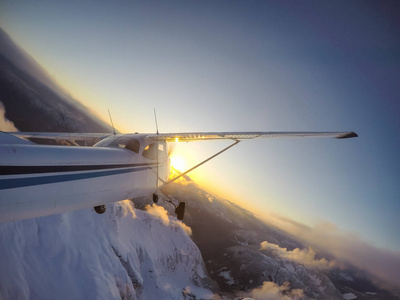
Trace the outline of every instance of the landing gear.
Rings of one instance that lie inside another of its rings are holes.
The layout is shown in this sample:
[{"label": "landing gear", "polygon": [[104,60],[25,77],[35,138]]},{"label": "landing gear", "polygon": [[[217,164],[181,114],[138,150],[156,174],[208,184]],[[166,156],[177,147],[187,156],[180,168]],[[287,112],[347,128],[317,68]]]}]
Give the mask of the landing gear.
[{"label": "landing gear", "polygon": [[180,202],[178,206],[176,207],[175,212],[177,216],[178,221],[179,220],[183,220],[185,211],[185,202]]},{"label": "landing gear", "polygon": [[[163,197],[162,199],[167,202],[171,203],[175,208],[175,214],[177,215],[177,219],[179,220],[183,220],[185,211],[185,202],[181,202],[176,206],[173,201],[172,201],[167,197]],[[159,197],[155,192],[153,195],[153,201],[154,203],[158,203],[159,199]]]},{"label": "landing gear", "polygon": [[95,213],[102,214],[106,211],[106,206],[104,205],[98,205],[100,206],[96,206],[95,205],[94,210],[97,212]]}]

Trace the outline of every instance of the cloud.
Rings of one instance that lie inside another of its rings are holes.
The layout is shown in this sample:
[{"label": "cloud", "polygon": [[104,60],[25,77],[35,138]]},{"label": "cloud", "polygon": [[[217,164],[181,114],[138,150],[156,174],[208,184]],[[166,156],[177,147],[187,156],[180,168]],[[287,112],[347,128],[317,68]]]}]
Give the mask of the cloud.
[{"label": "cloud", "polygon": [[291,290],[289,282],[285,282],[280,286],[273,282],[267,282],[266,280],[260,288],[256,288],[251,291],[249,295],[252,299],[259,300],[286,300],[293,299],[295,300],[306,299],[303,290],[299,289],[295,289]]},{"label": "cloud", "polygon": [[400,286],[400,251],[394,251],[377,247],[366,242],[358,235],[354,233],[348,233],[340,231],[334,224],[327,222],[322,222],[312,227],[306,226],[278,216],[274,216],[273,224],[284,230],[305,243],[313,247],[326,252],[335,257],[337,261],[349,264],[367,272],[372,278],[384,288],[395,289]]},{"label": "cloud", "polygon": [[130,215],[133,217],[131,218],[136,218],[136,214],[135,212],[134,205],[133,205],[131,200],[122,200],[124,201],[117,202],[116,205],[118,205],[121,213],[122,213],[122,216]]},{"label": "cloud", "polygon": [[173,220],[172,223],[181,228],[182,228],[183,231],[190,236],[192,236],[192,229],[188,226],[182,222],[180,221]]},{"label": "cloud", "polygon": [[9,121],[5,116],[6,110],[5,112],[5,108],[2,102],[0,100],[0,131],[11,132],[18,132],[19,130],[15,127],[13,122]]},{"label": "cloud", "polygon": [[186,296],[191,294],[192,292],[191,288],[192,287],[188,286],[182,291],[182,293],[186,299]]},{"label": "cloud", "polygon": [[261,250],[270,250],[274,252],[280,256],[280,257],[288,259],[299,263],[303,265],[308,267],[312,267],[320,269],[329,269],[335,266],[335,263],[332,261],[328,262],[325,258],[319,259],[319,260],[315,258],[316,252],[310,247],[306,249],[302,249],[297,248],[292,251],[288,251],[287,248],[282,248],[275,244],[269,243],[265,241],[261,243]]},{"label": "cloud", "polygon": [[162,207],[155,204],[151,205],[146,205],[145,209],[149,214],[158,218],[162,221],[164,225],[168,226],[170,222],[167,211]]},{"label": "cloud", "polygon": [[174,219],[170,219],[168,215],[167,210],[164,208],[155,204],[151,204],[153,205],[147,205],[145,208],[148,213],[153,216],[160,219],[166,227],[167,226],[173,226],[180,227],[184,232],[190,236],[192,235],[192,231],[191,228],[186,225],[182,222]]}]

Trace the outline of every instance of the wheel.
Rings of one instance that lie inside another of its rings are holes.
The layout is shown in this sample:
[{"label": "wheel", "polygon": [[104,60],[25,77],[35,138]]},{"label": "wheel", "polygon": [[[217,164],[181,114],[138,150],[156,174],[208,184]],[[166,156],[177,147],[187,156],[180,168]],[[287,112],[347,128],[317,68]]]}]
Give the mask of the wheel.
[{"label": "wheel", "polygon": [[106,206],[104,205],[98,205],[100,206],[96,206],[95,205],[94,210],[97,212],[95,213],[102,214],[106,211]]},{"label": "wheel", "polygon": [[178,206],[176,207],[175,212],[177,216],[178,221],[179,220],[183,220],[185,211],[185,202],[180,202]]},{"label": "wheel", "polygon": [[154,203],[158,203],[159,198],[157,194],[153,194],[153,201]]}]

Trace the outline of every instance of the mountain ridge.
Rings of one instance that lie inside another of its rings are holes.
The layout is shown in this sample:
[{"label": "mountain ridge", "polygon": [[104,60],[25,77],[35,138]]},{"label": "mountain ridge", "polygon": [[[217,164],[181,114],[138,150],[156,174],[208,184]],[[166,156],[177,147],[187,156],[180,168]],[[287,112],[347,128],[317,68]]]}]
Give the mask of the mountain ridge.
[{"label": "mountain ridge", "polygon": [[0,244],[1,261],[0,266],[0,299],[54,299],[55,295],[59,299],[167,299],[182,299],[182,293],[203,298],[210,298],[213,294],[209,287],[213,287],[213,282],[209,280],[199,250],[180,226],[172,220],[167,225],[159,217],[148,213],[134,210],[131,202],[127,200],[106,206],[108,211],[103,215],[96,214],[93,209],[89,209],[6,224],[0,224],[0,236],[9,242]]},{"label": "mountain ridge", "polygon": [[77,132],[112,132],[112,128],[92,114],[87,107],[77,100],[68,95],[50,76],[39,63],[14,42],[4,30],[0,28],[0,100],[4,105],[6,113],[6,117],[14,122],[15,126],[22,131]]}]

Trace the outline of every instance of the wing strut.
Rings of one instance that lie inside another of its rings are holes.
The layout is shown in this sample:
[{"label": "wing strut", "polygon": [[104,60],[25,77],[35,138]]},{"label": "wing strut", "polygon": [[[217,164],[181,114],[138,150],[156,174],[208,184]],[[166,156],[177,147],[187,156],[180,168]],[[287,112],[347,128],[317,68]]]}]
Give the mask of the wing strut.
[{"label": "wing strut", "polygon": [[[158,190],[159,185],[158,183],[160,178],[159,177],[159,140],[157,139],[157,146],[156,150],[157,156],[157,164],[156,181],[156,189]],[[156,109],[154,107],[154,114],[156,129],[156,134],[158,138],[159,133],[158,126],[158,125],[156,113]],[[153,193],[153,201],[154,203],[158,203],[158,195],[155,193]]]},{"label": "wing strut", "polygon": [[232,147],[236,145],[241,141],[239,140],[235,140],[235,142],[217,153],[213,155],[207,159],[203,161],[195,166],[169,181],[164,184],[164,186],[171,183],[180,178],[184,176],[190,172],[204,164],[212,159],[226,151]]},{"label": "wing strut", "polygon": [[[164,182],[163,186],[164,186],[173,182],[197,168],[214,158],[219,155],[236,145],[241,141],[239,140],[235,140],[235,142],[222,150],[215,154],[183,173],[178,176],[167,182]],[[175,207],[175,212],[177,216],[177,219],[182,221],[184,217],[185,209],[185,202],[179,202],[178,206],[174,204],[172,200],[168,199],[168,197],[164,195],[166,199],[163,199],[170,203]],[[158,201],[158,196],[155,192],[153,195],[153,202],[157,203]]]}]

